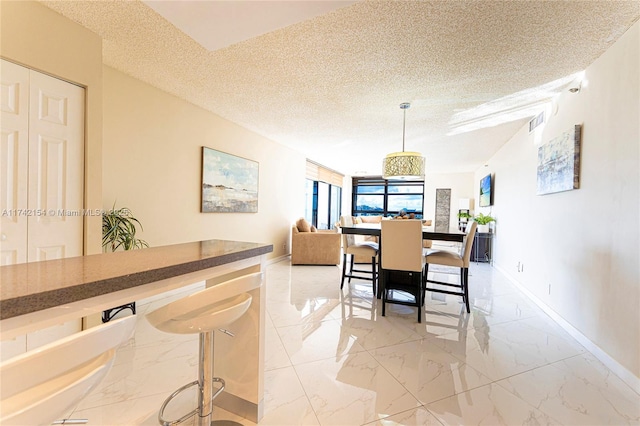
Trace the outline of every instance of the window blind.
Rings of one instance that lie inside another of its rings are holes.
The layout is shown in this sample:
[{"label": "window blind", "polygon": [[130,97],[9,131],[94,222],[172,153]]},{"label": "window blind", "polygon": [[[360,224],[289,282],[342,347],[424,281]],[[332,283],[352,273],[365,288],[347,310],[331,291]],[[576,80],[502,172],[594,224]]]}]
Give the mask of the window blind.
[{"label": "window blind", "polygon": [[335,186],[342,187],[344,175],[323,166],[310,160],[307,160],[306,165],[306,178],[315,181],[319,181],[323,182],[328,183]]}]

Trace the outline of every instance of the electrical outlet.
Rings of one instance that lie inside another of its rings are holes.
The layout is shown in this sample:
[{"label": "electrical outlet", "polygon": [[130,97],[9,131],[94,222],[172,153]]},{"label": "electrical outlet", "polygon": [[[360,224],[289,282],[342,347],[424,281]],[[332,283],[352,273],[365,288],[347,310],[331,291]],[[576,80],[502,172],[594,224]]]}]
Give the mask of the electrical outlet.
[{"label": "electrical outlet", "polygon": [[551,295],[551,285],[549,282],[548,287],[548,294]]},{"label": "electrical outlet", "polygon": [[286,250],[286,243],[283,243],[282,248],[284,250]]}]

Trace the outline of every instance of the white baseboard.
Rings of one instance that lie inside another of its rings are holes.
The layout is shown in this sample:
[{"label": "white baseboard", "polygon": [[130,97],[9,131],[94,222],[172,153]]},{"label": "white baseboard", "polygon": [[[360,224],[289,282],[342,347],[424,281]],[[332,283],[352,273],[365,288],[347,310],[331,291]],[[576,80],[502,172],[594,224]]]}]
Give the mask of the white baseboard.
[{"label": "white baseboard", "polygon": [[498,265],[493,266],[502,273],[519,289],[561,327],[574,338],[615,374],[632,388],[636,392],[640,394],[640,378],[624,367],[572,325],[563,318],[540,299],[526,288],[517,280]]},{"label": "white baseboard", "polygon": [[273,264],[286,260],[290,259],[290,254],[286,254],[281,256],[273,258],[272,258],[266,261],[266,264],[269,265]]}]

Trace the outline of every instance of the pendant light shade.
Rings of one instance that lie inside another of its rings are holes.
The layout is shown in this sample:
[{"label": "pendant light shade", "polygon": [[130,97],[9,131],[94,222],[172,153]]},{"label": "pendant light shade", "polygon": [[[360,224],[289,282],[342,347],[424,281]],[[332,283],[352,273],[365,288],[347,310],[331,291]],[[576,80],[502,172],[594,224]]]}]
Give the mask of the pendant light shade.
[{"label": "pendant light shade", "polygon": [[383,160],[383,178],[386,179],[412,180],[423,179],[425,174],[425,159],[419,152],[404,152],[406,115],[406,110],[410,107],[410,103],[404,103],[399,106],[404,111],[403,124],[402,152],[395,152],[387,155]]},{"label": "pendant light shade", "polygon": [[403,180],[420,179],[424,178],[425,172],[425,159],[417,152],[408,152],[403,151],[389,154],[383,159],[383,179],[399,179]]}]

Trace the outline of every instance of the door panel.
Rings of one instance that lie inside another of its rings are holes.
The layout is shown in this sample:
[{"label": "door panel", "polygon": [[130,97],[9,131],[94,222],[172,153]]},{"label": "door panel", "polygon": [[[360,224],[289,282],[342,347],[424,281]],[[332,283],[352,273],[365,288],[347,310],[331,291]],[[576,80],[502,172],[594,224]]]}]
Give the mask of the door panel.
[{"label": "door panel", "polygon": [[69,257],[82,255],[83,245],[83,168],[84,142],[84,89],[54,78],[38,73],[31,73],[30,89],[29,152],[29,208],[40,213],[28,217],[28,259],[52,259],[61,256]]},{"label": "door panel", "polygon": [[0,64],[1,68],[0,99],[0,207],[2,214],[0,221],[0,265],[27,262],[27,213],[28,145],[28,124],[29,116],[28,112],[29,96],[29,70],[25,68],[3,60]]}]

